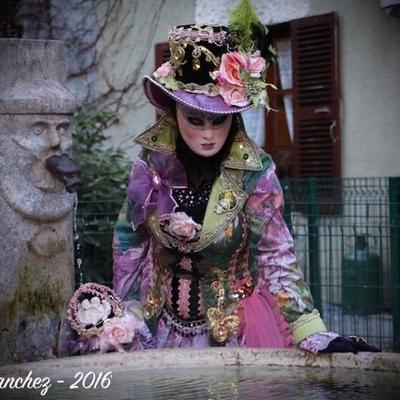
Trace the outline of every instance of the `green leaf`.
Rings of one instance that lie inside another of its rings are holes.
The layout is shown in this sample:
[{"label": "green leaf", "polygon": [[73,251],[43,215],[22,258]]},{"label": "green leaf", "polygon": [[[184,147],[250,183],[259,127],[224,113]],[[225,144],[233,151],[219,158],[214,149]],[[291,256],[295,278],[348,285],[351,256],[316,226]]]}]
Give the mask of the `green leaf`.
[{"label": "green leaf", "polygon": [[259,23],[259,20],[249,0],[241,0],[238,6],[232,10],[230,17],[229,24],[229,29],[238,33],[237,40],[238,46],[240,51],[247,53],[252,53],[255,49],[255,45],[252,36],[253,32],[252,25],[255,25]]}]

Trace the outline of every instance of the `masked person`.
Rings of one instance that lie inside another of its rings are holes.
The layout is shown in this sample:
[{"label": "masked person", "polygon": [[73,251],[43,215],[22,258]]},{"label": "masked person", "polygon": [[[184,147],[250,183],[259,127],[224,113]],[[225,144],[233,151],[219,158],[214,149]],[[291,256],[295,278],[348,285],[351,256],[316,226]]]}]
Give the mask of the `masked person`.
[{"label": "masked person", "polygon": [[144,76],[143,85],[148,100],[165,115],[134,141],[144,148],[131,173],[126,200],[115,229],[114,242],[114,288],[129,309],[142,316],[156,341],[158,348],[215,346],[284,348],[296,345],[311,352],[376,350],[362,341],[346,339],[326,329],[318,311],[314,309],[312,297],[294,256],[293,241],[282,216],[283,196],[272,159],[248,137],[240,112],[262,105],[268,108],[266,70],[273,57],[273,51],[267,40],[265,28],[254,20],[250,36],[239,30],[203,25],[189,25],[173,27],[169,31],[170,58],[150,76]]}]

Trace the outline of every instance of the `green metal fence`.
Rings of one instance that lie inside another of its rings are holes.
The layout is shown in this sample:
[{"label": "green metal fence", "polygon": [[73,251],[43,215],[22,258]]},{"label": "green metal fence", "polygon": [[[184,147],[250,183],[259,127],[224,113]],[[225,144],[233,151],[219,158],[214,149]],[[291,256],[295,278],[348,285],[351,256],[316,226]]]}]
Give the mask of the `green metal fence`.
[{"label": "green metal fence", "polygon": [[[400,351],[400,178],[347,178],[336,180],[299,179],[282,181],[285,197],[285,218],[295,240],[295,250],[298,261],[311,288],[316,306],[322,314],[328,329],[347,335],[359,335],[385,350]],[[78,209],[78,226],[80,248],[78,254],[83,259],[82,270],[84,280],[110,284],[112,276],[111,266],[112,232],[123,198],[113,201],[80,203]]]}]

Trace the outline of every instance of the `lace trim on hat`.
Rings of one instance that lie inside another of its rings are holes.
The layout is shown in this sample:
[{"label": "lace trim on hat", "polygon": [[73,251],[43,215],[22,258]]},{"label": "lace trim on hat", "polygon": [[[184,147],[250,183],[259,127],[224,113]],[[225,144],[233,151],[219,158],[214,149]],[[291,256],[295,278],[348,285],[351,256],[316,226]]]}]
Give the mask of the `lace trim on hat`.
[{"label": "lace trim on hat", "polygon": [[203,41],[207,41],[218,46],[223,46],[228,35],[228,32],[222,30],[215,32],[214,31],[212,26],[203,27],[200,25],[195,25],[188,27],[180,27],[174,26],[170,27],[169,34],[169,41],[177,43],[183,40],[188,40],[196,42]]}]

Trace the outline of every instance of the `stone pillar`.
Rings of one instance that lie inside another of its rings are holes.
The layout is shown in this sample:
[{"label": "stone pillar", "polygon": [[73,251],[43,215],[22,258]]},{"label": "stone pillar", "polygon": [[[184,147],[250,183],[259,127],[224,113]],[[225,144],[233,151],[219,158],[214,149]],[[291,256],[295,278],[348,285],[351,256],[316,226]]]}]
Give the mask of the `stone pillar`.
[{"label": "stone pillar", "polygon": [[60,331],[62,327],[63,314],[74,287],[73,227],[72,218],[75,195],[67,192],[62,184],[46,169],[45,160],[51,156],[69,153],[72,145],[70,126],[77,99],[65,87],[64,48],[62,41],[0,39],[0,286],[0,364],[52,358],[58,355]]}]

